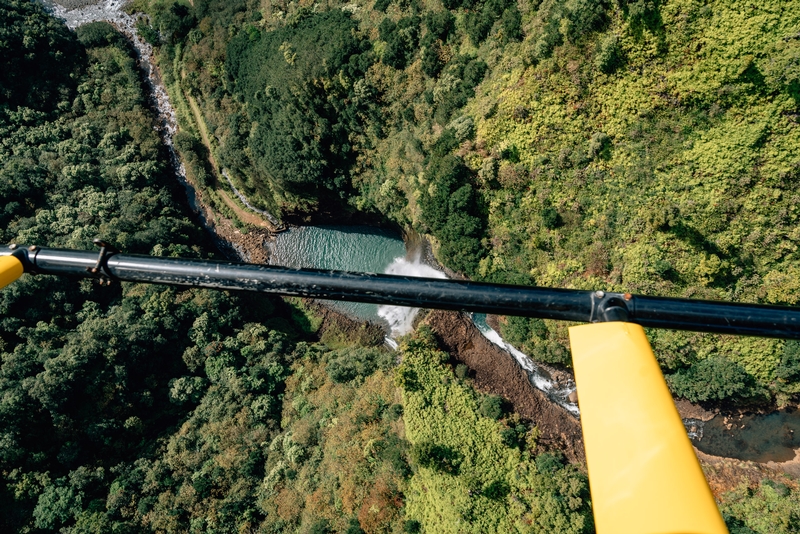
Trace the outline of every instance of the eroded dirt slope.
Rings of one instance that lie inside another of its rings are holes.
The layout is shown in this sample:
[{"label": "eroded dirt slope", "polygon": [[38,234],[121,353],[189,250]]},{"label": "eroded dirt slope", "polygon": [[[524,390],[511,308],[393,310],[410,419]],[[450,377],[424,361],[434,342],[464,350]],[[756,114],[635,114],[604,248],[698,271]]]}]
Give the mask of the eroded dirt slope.
[{"label": "eroded dirt slope", "polygon": [[425,321],[430,325],[443,349],[450,353],[454,361],[468,365],[474,378],[474,387],[482,392],[500,395],[513,405],[513,409],[523,418],[535,424],[540,431],[539,446],[544,450],[561,450],[570,462],[585,464],[584,446],[579,421],[567,411],[550,401],[544,394],[531,385],[525,372],[510,355],[493,344],[480,334],[468,318],[461,313],[436,310],[430,312]]}]

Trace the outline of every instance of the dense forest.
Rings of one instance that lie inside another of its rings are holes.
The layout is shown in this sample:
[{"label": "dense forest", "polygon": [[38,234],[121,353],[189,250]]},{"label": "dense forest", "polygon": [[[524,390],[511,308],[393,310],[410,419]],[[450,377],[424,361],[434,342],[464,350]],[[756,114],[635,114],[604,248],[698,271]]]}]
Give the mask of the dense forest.
[{"label": "dense forest", "polygon": [[[175,141],[197,184],[213,190],[223,168],[254,203],[283,217],[323,210],[371,212],[429,235],[443,264],[474,279],[789,304],[798,302],[796,185],[800,172],[800,13],[780,3],[466,0],[337,3],[137,0],[129,9],[150,14],[138,23],[141,34],[158,47],[162,74],[179,111],[182,131]],[[536,422],[521,421],[499,397],[476,392],[464,366],[454,366],[424,324],[392,353],[376,339],[328,323],[303,301],[131,284],[101,287],[90,282],[27,276],[0,292],[0,530],[11,532],[477,532],[593,532],[591,508],[584,468],[538,447]],[[99,235],[129,252],[214,258],[218,253],[181,201],[130,44],[107,23],[91,23],[72,33],[33,2],[0,0],[0,229],[6,242],[85,248]],[[779,341],[649,332],[673,392],[696,402],[768,405],[798,403],[800,346]],[[720,507],[732,533],[790,533],[800,529],[800,489],[788,479],[742,487],[721,497]],[[565,326],[548,322],[507,318],[503,334],[539,361],[569,365]]]},{"label": "dense forest", "polygon": [[[371,212],[430,236],[443,265],[477,280],[793,305],[800,300],[796,186],[800,171],[800,13],[781,2],[708,1],[704,2],[473,0],[299,3],[197,0],[193,5],[137,0],[133,8],[149,11],[169,85],[200,112],[181,114],[189,136],[204,131],[207,148],[253,202],[281,217],[316,211]],[[655,331],[649,335],[674,393],[689,400],[727,406],[784,406],[796,402],[800,391],[800,349],[792,342]],[[566,324],[511,317],[502,324],[503,335],[536,360],[570,366]]]}]

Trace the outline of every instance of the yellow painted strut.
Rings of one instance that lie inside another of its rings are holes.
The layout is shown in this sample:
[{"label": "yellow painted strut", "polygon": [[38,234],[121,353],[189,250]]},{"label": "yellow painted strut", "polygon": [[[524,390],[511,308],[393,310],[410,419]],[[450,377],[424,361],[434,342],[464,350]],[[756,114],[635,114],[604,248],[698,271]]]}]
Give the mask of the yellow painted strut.
[{"label": "yellow painted strut", "polygon": [[23,265],[15,256],[0,256],[0,288],[4,287],[18,279],[23,273]]},{"label": "yellow painted strut", "polygon": [[597,532],[603,534],[723,534],[728,532],[700,466],[652,350],[641,326],[623,322],[605,322],[569,328],[572,354],[586,452],[593,509]]}]

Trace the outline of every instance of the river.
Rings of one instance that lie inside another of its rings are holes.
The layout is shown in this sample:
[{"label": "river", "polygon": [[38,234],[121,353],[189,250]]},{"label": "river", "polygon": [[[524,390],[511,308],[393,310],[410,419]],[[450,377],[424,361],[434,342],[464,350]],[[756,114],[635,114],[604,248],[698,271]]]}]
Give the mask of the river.
[{"label": "river", "polygon": [[[424,261],[430,256],[426,250],[427,242],[413,234],[404,236],[389,230],[366,226],[308,226],[291,229],[278,235],[268,244],[271,264],[300,268],[316,268],[434,278],[446,278],[444,272]],[[575,415],[580,414],[577,405],[569,401],[569,395],[575,390],[573,382],[559,387],[544,369],[537,365],[526,355],[504,341],[500,335],[487,324],[485,315],[475,313],[472,318],[475,325],[486,338],[513,356],[528,375],[531,384],[541,390],[553,401]],[[418,310],[414,308],[357,303],[333,302],[332,306],[356,318],[382,323],[390,334],[386,342],[395,346],[394,338],[410,332]]]},{"label": "river", "polygon": [[[268,246],[272,263],[296,267],[308,267],[441,278],[445,277],[443,272],[425,262],[424,242],[413,236],[404,237],[393,231],[362,226],[293,228],[277,236]],[[685,420],[687,431],[697,447],[708,454],[762,462],[773,461],[780,462],[792,459],[800,445],[800,411],[783,411],[765,415],[742,416],[740,420],[718,416],[710,421]],[[130,39],[139,56],[141,67],[152,97],[152,106],[158,115],[159,133],[168,149],[176,176],[186,191],[189,204],[204,225],[209,228],[195,190],[187,180],[184,169],[174,150],[172,139],[177,130],[177,116],[155,68],[152,47],[137,35],[134,18],[123,11],[126,0],[69,0],[79,7],[70,10],[50,0],[40,0],[53,14],[64,21],[72,29],[89,22],[107,21],[113,24]],[[477,314],[472,317],[474,324],[487,339],[512,355],[528,374],[531,384],[574,415],[579,416],[578,407],[567,400],[575,385],[558,387],[544,370],[523,353],[509,344],[487,324],[485,316]],[[394,344],[393,339],[410,331],[418,309],[347,303],[333,303],[340,311],[361,319],[381,322],[388,329],[387,343]],[[247,200],[231,183],[235,193],[245,205],[274,223],[274,217],[251,206]]]}]

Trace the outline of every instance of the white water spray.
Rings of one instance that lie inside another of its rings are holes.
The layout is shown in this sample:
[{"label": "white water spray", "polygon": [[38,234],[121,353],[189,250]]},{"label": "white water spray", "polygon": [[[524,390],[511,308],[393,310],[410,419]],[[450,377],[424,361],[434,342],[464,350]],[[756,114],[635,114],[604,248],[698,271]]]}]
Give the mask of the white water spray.
[{"label": "white water spray", "polygon": [[500,348],[512,355],[522,368],[527,372],[530,382],[538,389],[546,394],[552,400],[576,416],[580,414],[578,406],[569,401],[570,394],[576,390],[574,383],[570,380],[565,387],[558,387],[528,356],[514,347],[503,339],[500,334],[488,325],[483,317],[479,318],[473,314],[472,321],[484,337]]},{"label": "white water spray", "polygon": [[[166,90],[156,71],[153,48],[139,36],[135,25],[136,19],[122,10],[127,0],[103,0],[71,10],[51,0],[40,0],[56,17],[63,19],[71,30],[83,24],[96,21],[109,21],[129,38],[137,52],[141,67],[151,91],[158,117],[159,132],[170,154],[177,178],[186,190],[191,207],[201,218],[203,223],[207,225],[194,189],[186,178],[184,167],[175,154],[172,139],[177,130],[177,117]],[[528,373],[532,384],[573,414],[579,414],[577,406],[567,401],[567,397],[575,388],[571,385],[566,389],[556,388],[552,381],[543,375],[534,362],[526,355],[504,341],[500,335],[483,322],[476,322],[473,317],[473,323],[486,338],[513,356]],[[386,268],[385,273],[394,275],[446,279],[446,274],[422,262],[422,243],[415,239],[413,244],[409,243],[409,253],[404,257],[398,257]],[[393,338],[409,333],[419,309],[395,306],[378,306],[378,315],[387,321],[391,329],[391,336],[386,338],[386,344],[395,349],[398,343]],[[271,222],[276,223],[267,213],[252,206],[232,184],[226,171],[222,172],[236,194],[247,207],[270,218]]]},{"label": "white water spray", "polygon": [[[510,354],[527,373],[532,385],[543,392],[553,401],[575,415],[579,415],[578,406],[569,401],[569,395],[576,390],[571,380],[565,387],[559,387],[525,354],[508,343],[480,317],[472,315],[472,322],[484,337],[503,350]],[[409,253],[404,257],[398,257],[385,269],[385,274],[415,277],[446,279],[447,275],[423,262],[422,246],[415,241],[408,243]],[[383,305],[378,307],[378,315],[389,323],[391,335],[386,338],[387,345],[396,349],[397,343],[394,338],[412,332],[413,322],[419,310],[418,308]]]},{"label": "white water spray", "polygon": [[[404,276],[446,279],[446,275],[440,271],[422,262],[422,256],[421,251],[417,250],[404,257],[398,257],[385,269],[385,274]],[[397,337],[411,332],[414,320],[420,308],[385,305],[380,305],[377,314],[389,324],[392,337]]]}]

